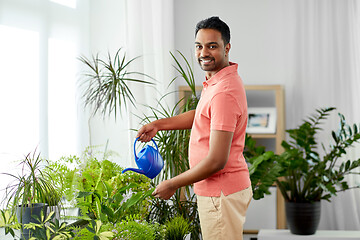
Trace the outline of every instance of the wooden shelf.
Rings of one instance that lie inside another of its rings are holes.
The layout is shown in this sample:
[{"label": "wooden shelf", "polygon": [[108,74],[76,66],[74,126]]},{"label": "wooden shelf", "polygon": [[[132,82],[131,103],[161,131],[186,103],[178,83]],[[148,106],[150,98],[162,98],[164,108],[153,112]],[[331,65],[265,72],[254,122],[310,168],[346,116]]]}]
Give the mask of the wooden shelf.
[{"label": "wooden shelf", "polygon": [[252,138],[256,139],[257,138],[274,138],[274,139],[278,136],[275,134],[249,134]]},{"label": "wooden shelf", "polygon": [[[252,91],[273,91],[275,95],[275,107],[277,111],[276,134],[251,134],[249,135],[255,139],[275,139],[275,150],[276,154],[281,154],[283,150],[281,144],[285,137],[285,108],[284,91],[283,86],[279,85],[245,85],[245,89],[247,92]],[[278,229],[285,229],[286,227],[285,204],[284,200],[279,189],[277,189],[276,216],[277,221],[276,225]]]},{"label": "wooden shelf", "polygon": [[281,143],[285,138],[285,116],[284,112],[285,110],[284,95],[284,91],[283,86],[279,85],[245,85],[245,89],[247,92],[250,91],[273,91],[275,95],[275,107],[277,111],[276,133],[274,135],[276,136],[271,136],[271,134],[252,134],[250,135],[254,138],[275,138],[276,142],[276,148],[275,152],[279,155],[282,151]]}]

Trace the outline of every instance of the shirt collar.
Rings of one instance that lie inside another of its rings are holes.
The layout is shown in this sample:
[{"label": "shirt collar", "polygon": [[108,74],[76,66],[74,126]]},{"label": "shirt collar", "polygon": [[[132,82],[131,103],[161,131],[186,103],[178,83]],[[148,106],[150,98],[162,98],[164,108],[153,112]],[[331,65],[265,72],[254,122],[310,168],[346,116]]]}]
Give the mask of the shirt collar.
[{"label": "shirt collar", "polygon": [[208,80],[206,79],[203,83],[203,85],[204,87],[214,85],[220,81],[225,76],[233,72],[237,71],[238,65],[237,63],[229,62],[230,65],[226,67],[225,67],[218,72]]}]

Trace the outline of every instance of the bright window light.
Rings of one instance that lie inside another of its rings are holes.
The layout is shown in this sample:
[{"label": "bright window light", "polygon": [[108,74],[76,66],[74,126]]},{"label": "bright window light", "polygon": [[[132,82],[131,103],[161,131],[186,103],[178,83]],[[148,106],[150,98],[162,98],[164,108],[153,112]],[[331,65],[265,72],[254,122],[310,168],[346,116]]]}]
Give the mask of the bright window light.
[{"label": "bright window light", "polygon": [[63,156],[67,156],[76,152],[77,135],[76,132],[76,121],[77,117],[76,112],[76,62],[76,51],[75,44],[66,41],[55,39],[49,39],[49,71],[48,94],[48,116],[49,136],[49,158],[52,160],[56,160]]},{"label": "bright window light", "polygon": [[1,83],[0,92],[0,104],[1,108],[0,129],[1,136],[0,141],[1,150],[0,154],[23,155],[35,149],[39,144],[39,35],[37,32],[9,27],[0,25],[0,79]]},{"label": "bright window light", "polygon": [[[17,170],[15,161],[22,159],[27,153],[32,152],[38,147],[39,143],[39,36],[37,32],[8,27],[0,25],[0,107],[1,111],[0,118],[0,152],[1,172],[6,172],[15,174]],[[0,173],[0,189],[4,189],[12,178]]]},{"label": "bright window light", "polygon": [[51,0],[49,1],[54,2],[71,8],[76,8],[76,0]]}]

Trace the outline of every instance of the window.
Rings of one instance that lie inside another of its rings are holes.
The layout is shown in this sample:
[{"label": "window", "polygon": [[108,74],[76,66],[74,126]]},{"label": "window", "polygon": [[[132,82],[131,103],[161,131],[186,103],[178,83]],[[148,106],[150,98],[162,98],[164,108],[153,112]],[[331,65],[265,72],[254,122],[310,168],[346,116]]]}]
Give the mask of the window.
[{"label": "window", "polygon": [[38,32],[0,25],[0,53],[1,51],[0,64],[1,79],[0,98],[1,109],[0,128],[1,136],[0,140],[1,154],[12,155],[26,154],[39,144],[39,36]]},{"label": "window", "polygon": [[[3,0],[0,9],[0,80],[1,84],[0,93],[0,104],[2,113],[0,119],[0,162],[5,163],[12,159],[20,159],[26,154],[37,149],[44,157],[55,160],[64,155],[76,154],[79,146],[77,133],[78,117],[76,100],[77,80],[79,69],[77,57],[84,52],[88,39],[88,1],[84,0]],[[79,2],[83,9],[76,8]]]}]

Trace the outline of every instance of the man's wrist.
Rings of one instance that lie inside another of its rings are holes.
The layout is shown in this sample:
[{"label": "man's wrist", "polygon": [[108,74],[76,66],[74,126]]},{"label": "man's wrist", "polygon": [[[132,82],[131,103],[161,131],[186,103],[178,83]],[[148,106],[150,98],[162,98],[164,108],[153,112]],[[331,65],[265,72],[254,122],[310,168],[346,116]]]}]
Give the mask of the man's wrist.
[{"label": "man's wrist", "polygon": [[175,178],[172,178],[168,180],[169,182],[170,188],[175,190],[181,187],[178,182],[177,177],[173,177]]}]

